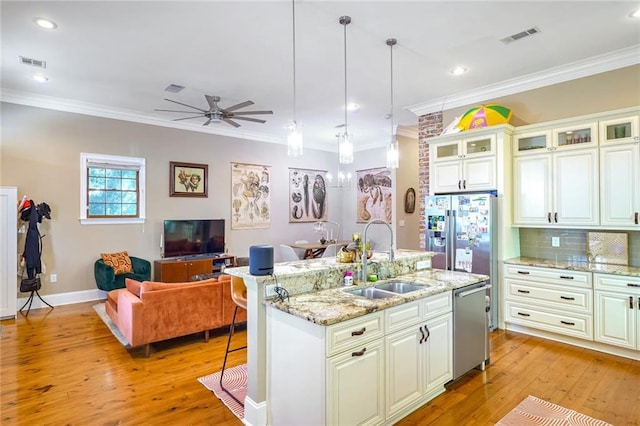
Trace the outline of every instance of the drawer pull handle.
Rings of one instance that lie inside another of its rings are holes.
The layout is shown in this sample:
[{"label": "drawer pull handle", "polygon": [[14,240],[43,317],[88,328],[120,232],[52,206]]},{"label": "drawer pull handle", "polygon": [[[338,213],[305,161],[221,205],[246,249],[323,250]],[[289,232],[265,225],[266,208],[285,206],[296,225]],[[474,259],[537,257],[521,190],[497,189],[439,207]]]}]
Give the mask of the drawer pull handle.
[{"label": "drawer pull handle", "polygon": [[365,333],[366,329],[366,327],[361,328],[363,329],[357,331],[353,331],[351,334],[352,336],[356,336],[363,335]]},{"label": "drawer pull handle", "polygon": [[425,343],[427,342],[430,336],[430,332],[426,324],[424,327],[424,328],[426,332]]},{"label": "drawer pull handle", "polygon": [[548,223],[551,223],[551,214],[552,213],[548,212],[547,219],[548,219]]},{"label": "drawer pull handle", "polygon": [[627,283],[627,286],[632,287],[640,287],[640,284],[631,283]]},{"label": "drawer pull handle", "polygon": [[530,314],[518,312],[517,314],[521,316],[528,317],[530,316]]},{"label": "drawer pull handle", "polygon": [[575,300],[575,297],[560,296],[561,299],[566,300]]},{"label": "drawer pull handle", "polygon": [[466,189],[466,180],[467,179],[463,180],[463,189]]},{"label": "drawer pull handle", "polygon": [[462,189],[461,184],[461,180],[459,180],[458,183],[458,188],[461,189]]},{"label": "drawer pull handle", "polygon": [[639,214],[640,213],[636,212],[634,214],[634,222],[636,225],[639,224]]},{"label": "drawer pull handle", "polygon": [[530,292],[531,291],[518,289],[517,292],[522,293],[529,294]]},{"label": "drawer pull handle", "polygon": [[530,273],[531,272],[525,271],[517,271],[518,274],[529,275]]},{"label": "drawer pull handle", "polygon": [[561,279],[567,279],[572,280],[575,278],[572,276],[560,276]]},{"label": "drawer pull handle", "polygon": [[640,297],[638,297],[638,310],[640,310]]},{"label": "drawer pull handle", "polygon": [[629,308],[632,309],[633,309],[633,296],[629,296]]},{"label": "drawer pull handle", "polygon": [[554,214],[554,222],[557,223],[558,223],[558,214],[556,211]]},{"label": "drawer pull handle", "polygon": [[575,326],[575,323],[574,322],[570,322],[561,320],[560,322],[563,324],[573,326]]},{"label": "drawer pull handle", "polygon": [[361,350],[362,351],[352,352],[352,357],[354,357],[363,356],[366,351],[366,347]]},{"label": "drawer pull handle", "polygon": [[421,338],[419,342],[421,344],[425,341],[425,337],[424,332],[421,325],[421,327],[419,327],[419,329],[421,333]]}]

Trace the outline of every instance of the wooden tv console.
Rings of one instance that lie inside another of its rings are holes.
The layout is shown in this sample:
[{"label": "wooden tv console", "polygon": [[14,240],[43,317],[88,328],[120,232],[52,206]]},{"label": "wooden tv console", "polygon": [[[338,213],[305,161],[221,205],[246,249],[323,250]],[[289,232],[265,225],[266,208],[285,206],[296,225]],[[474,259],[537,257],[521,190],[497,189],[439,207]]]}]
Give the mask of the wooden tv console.
[{"label": "wooden tv console", "polygon": [[207,274],[220,272],[222,264],[229,267],[236,266],[236,256],[226,255],[220,255],[222,256],[202,257],[187,258],[189,257],[157,260],[154,261],[154,280],[161,282],[182,282],[193,281],[195,275]]}]

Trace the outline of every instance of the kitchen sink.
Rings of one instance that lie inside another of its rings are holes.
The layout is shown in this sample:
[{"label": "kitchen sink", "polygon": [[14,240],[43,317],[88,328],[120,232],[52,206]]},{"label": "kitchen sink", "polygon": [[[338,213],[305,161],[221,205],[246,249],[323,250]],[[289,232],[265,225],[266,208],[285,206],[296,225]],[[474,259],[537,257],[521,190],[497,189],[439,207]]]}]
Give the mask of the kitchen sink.
[{"label": "kitchen sink", "polygon": [[353,295],[367,298],[368,299],[381,299],[385,298],[394,297],[395,295],[394,293],[372,287],[366,288],[360,288],[353,290],[349,289],[344,291],[347,293],[353,294]]},{"label": "kitchen sink", "polygon": [[382,284],[375,286],[375,288],[387,291],[398,294],[403,294],[419,290],[425,287],[406,282],[394,281],[395,282],[390,282]]}]

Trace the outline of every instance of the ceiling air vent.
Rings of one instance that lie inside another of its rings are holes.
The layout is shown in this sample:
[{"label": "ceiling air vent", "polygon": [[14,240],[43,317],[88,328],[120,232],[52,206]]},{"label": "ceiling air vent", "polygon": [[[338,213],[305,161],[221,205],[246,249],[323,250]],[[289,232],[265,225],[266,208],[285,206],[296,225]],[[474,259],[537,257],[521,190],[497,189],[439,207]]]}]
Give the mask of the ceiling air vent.
[{"label": "ceiling air vent", "polygon": [[175,84],[171,84],[164,89],[164,90],[168,92],[174,93],[178,93],[184,89],[186,87],[179,85]]},{"label": "ceiling air vent", "polygon": [[501,39],[502,42],[506,44],[528,37],[535,34],[539,33],[540,31],[537,27],[533,27],[529,29],[528,29]]},{"label": "ceiling air vent", "polygon": [[46,68],[46,61],[37,59],[29,58],[21,56],[19,56],[19,59],[20,63],[27,65],[35,66],[41,68]]}]

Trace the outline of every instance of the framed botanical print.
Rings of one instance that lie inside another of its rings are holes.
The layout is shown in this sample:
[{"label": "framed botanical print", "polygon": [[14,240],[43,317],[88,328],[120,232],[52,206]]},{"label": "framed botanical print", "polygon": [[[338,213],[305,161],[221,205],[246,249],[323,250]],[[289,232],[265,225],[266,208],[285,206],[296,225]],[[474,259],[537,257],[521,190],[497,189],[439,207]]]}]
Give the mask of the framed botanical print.
[{"label": "framed botanical print", "polygon": [[357,181],[357,206],[356,210],[357,214],[356,223],[365,223],[373,219],[380,219],[391,223],[392,217],[392,182],[390,169],[385,168],[375,168],[356,171]]},{"label": "framed botanical print", "polygon": [[327,220],[328,214],[326,176],[326,171],[305,169],[289,168],[289,222],[294,223],[323,221]]},{"label": "framed botanical print", "polygon": [[231,229],[248,229],[269,228],[271,215],[270,204],[270,166],[252,164],[236,163],[231,163]]},{"label": "framed botanical print", "polygon": [[176,162],[170,162],[170,197],[208,197],[208,164],[203,164]]}]

